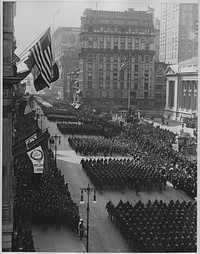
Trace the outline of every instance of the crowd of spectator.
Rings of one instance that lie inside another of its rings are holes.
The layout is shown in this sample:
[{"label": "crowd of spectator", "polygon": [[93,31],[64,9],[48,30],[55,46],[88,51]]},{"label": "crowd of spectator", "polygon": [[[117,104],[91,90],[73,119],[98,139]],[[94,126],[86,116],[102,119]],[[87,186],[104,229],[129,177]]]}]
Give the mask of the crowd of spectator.
[{"label": "crowd of spectator", "polygon": [[193,118],[185,117],[183,118],[183,122],[187,128],[192,128],[196,129],[197,127],[197,118]]},{"label": "crowd of spectator", "polygon": [[31,233],[31,223],[29,229],[23,233],[21,229],[24,222],[18,219],[27,217],[27,221],[36,223],[43,226],[43,230],[47,230],[49,226],[55,226],[58,230],[62,225],[66,225],[73,230],[76,230],[80,218],[78,206],[72,199],[70,191],[68,189],[68,182],[65,183],[64,175],[62,175],[60,170],[55,165],[54,157],[52,152],[49,148],[49,153],[48,170],[42,174],[34,174],[31,162],[26,153],[15,158],[14,165],[14,169],[17,181],[16,187],[14,207],[15,215],[15,227],[19,240],[15,246],[19,246],[27,251],[30,246],[32,242]]},{"label": "crowd of spectator", "polygon": [[29,217],[30,216],[25,213],[21,214],[14,212],[14,228],[12,246],[12,252],[35,252],[33,239],[32,230],[32,224]]},{"label": "crowd of spectator", "polygon": [[153,202],[149,201],[145,205],[140,201],[133,206],[128,200],[126,203],[120,201],[115,207],[110,200],[106,206],[107,212],[111,219],[119,229],[125,238],[133,252],[197,252],[197,229],[196,225],[197,217],[197,205],[196,201],[186,203],[185,201],[181,202],[171,200],[168,205],[162,201],[157,200]]}]

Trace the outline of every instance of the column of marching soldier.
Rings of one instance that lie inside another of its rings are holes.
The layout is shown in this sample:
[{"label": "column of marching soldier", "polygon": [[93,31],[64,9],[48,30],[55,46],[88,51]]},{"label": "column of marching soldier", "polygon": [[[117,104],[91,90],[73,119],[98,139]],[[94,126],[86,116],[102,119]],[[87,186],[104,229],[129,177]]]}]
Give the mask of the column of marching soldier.
[{"label": "column of marching soldier", "polygon": [[[112,125],[112,136],[82,137],[75,136],[69,124],[64,123],[58,124],[58,128],[65,134],[71,134],[72,136],[68,138],[69,143],[77,154],[94,157],[81,160],[82,167],[96,188],[100,191],[111,189],[116,190],[135,189],[137,196],[141,190],[150,192],[154,190],[161,192],[166,188],[167,181],[171,183],[173,187],[182,190],[194,199],[197,195],[197,163],[190,160],[172,149],[172,145],[175,141],[176,135],[168,130],[161,129],[159,126],[155,128],[150,124],[141,125],[137,124],[126,127],[126,129],[121,129],[121,134],[115,132],[115,125]],[[149,202],[145,205],[140,202],[134,206],[128,203],[123,204],[122,200],[115,208],[111,201],[106,206],[108,213],[126,239],[133,251],[138,252],[196,252],[197,248],[197,241],[196,237],[197,227],[197,216],[196,201],[182,202],[172,200],[168,205],[162,201]],[[92,133],[90,125],[79,125],[76,130],[76,134],[82,135]],[[110,158],[113,156],[123,156],[124,158]],[[100,158],[93,158],[99,154]]]},{"label": "column of marching soldier", "polygon": [[[175,140],[175,135],[167,130],[163,130],[158,127],[154,128],[151,124],[141,125],[136,123],[127,127],[101,120],[96,117],[86,118],[82,114],[77,123],[76,133],[70,122],[57,125],[61,132],[73,135],[68,139],[69,143],[77,154],[96,156],[125,156],[125,159],[108,158],[82,159],[82,166],[88,176],[97,189],[101,191],[106,189],[125,190],[126,188],[135,189],[138,196],[141,189],[148,191],[157,190],[161,192],[166,186],[167,181],[171,182],[175,188],[181,189],[193,198],[196,197],[197,171],[197,165],[178,153],[172,150],[172,144]],[[108,213],[119,228],[134,251],[177,251],[183,248],[183,240],[184,242],[184,251],[194,251],[196,247],[196,207],[196,202],[187,203],[177,203],[168,207],[164,202],[161,207],[160,204],[153,203],[149,205],[149,210],[145,223],[141,219],[138,213],[134,213],[134,209],[137,210],[137,204],[134,206],[129,205],[127,213],[127,206],[120,204],[115,207],[110,202],[107,206]],[[55,185],[55,178],[57,188],[62,190],[64,193],[61,199],[66,199],[70,194],[67,195],[67,185],[63,189],[64,183],[64,179],[52,160],[53,169],[50,173],[32,182],[38,183],[41,192],[47,202],[46,206],[33,205],[37,203],[37,197],[33,190],[36,187],[32,185],[27,195],[22,196],[27,192],[23,190],[23,195],[17,197],[16,206],[19,215],[22,206],[35,222],[44,221],[44,228],[53,221],[58,228],[62,222],[62,216],[58,216],[59,210],[55,212],[57,206],[65,208],[64,211],[72,210],[75,215],[72,227],[76,227],[79,219],[77,206],[66,206],[65,202],[58,205],[55,190],[51,192],[51,187]],[[175,213],[177,219],[180,213],[180,221],[176,220],[169,221],[165,226],[170,235],[166,234],[161,238],[155,233],[161,230],[157,225],[155,218],[155,213],[149,211],[157,209],[153,206],[157,206],[159,212],[156,217],[159,222],[160,216],[166,218],[165,213],[171,214],[171,219]],[[120,212],[123,216],[120,223],[117,218],[113,219],[117,210],[120,205],[122,207]],[[145,204],[140,204],[140,209],[141,214],[146,214],[147,208]],[[91,138],[87,137],[75,137],[76,134],[85,135],[98,135]],[[25,189],[29,184],[23,180],[19,187]],[[93,126],[97,126],[103,130],[103,134],[95,133],[96,127]],[[179,239],[178,230],[183,230],[182,240]],[[183,212],[191,206],[187,215]],[[189,234],[190,238],[186,242],[185,237]],[[20,172],[22,168],[20,164],[17,171]],[[24,171],[18,179],[23,179]],[[27,161],[21,164],[26,165],[25,169],[27,170]],[[135,216],[131,217],[130,208]],[[149,237],[152,244],[152,247],[149,243]],[[109,211],[111,206],[113,214]],[[53,115],[53,109],[49,114]],[[137,239],[133,238],[137,233]],[[49,197],[47,193],[52,193]],[[125,227],[130,230],[124,230]],[[16,166],[20,163],[17,161]],[[169,242],[172,237],[173,241]]]}]

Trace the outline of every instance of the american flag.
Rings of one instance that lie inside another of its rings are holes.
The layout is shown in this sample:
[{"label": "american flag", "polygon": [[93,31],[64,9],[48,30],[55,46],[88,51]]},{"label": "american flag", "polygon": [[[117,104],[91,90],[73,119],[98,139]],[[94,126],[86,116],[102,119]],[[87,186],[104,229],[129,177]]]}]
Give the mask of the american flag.
[{"label": "american flag", "polygon": [[31,48],[31,52],[38,69],[42,77],[49,87],[52,80],[52,59],[53,61],[51,46],[51,40],[50,27],[46,32],[35,45]]},{"label": "american flag", "polygon": [[129,68],[129,67],[131,64],[130,59],[129,61],[129,57],[126,57],[126,58],[120,69],[119,74],[120,81],[122,79],[124,75],[124,71]]}]

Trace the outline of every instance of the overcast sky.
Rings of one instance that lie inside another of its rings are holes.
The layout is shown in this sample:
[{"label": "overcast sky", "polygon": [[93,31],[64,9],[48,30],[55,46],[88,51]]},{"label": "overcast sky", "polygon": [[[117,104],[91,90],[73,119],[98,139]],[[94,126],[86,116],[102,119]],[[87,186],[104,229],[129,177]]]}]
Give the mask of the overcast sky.
[{"label": "overcast sky", "polygon": [[[17,3],[16,16],[14,20],[16,43],[17,41],[17,48],[15,52],[18,56],[33,42],[50,26],[53,24],[53,20],[54,18],[55,29],[59,26],[74,27],[80,27],[81,23],[80,17],[81,17],[85,9],[88,8],[102,10],[124,11],[129,8],[133,8],[136,10],[147,10],[148,6],[155,8],[155,12],[156,16],[160,17],[160,5],[159,0],[154,2],[150,1],[138,0],[96,0],[80,0],[72,1],[68,0],[60,1],[17,1],[15,2]],[[23,62],[18,65],[19,70],[26,69],[26,66]],[[59,12],[56,16],[55,14],[59,9]]]},{"label": "overcast sky", "polygon": [[[17,5],[16,14],[14,21],[16,42],[17,42],[17,48],[15,52],[18,56],[32,43],[53,23],[53,16],[54,20],[55,27],[61,26],[72,27],[80,27],[81,24],[80,19],[85,9],[88,8],[102,10],[124,11],[129,8],[133,8],[138,11],[139,10],[144,11],[148,9],[148,6],[155,8],[155,16],[160,19],[160,13],[162,0],[147,1],[147,0],[90,0],[80,0],[46,1],[27,1],[16,0]],[[18,69],[26,69],[26,65],[22,64],[22,63],[18,65]],[[55,14],[59,10],[59,14],[55,15]]]}]

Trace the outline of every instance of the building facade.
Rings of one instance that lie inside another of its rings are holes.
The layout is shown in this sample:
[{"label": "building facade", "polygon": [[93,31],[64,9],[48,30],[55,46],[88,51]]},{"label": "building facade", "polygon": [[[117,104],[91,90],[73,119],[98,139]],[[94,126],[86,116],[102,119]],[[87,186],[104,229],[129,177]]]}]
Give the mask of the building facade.
[{"label": "building facade", "polygon": [[159,62],[159,58],[160,44],[160,20],[156,18],[154,18],[154,23],[155,39],[155,61],[158,62]]},{"label": "building facade", "polygon": [[[109,111],[115,109],[127,109],[130,102],[130,109],[145,109],[153,108],[154,104],[154,73],[155,51],[155,35],[153,21],[153,14],[142,11],[135,11],[132,9],[123,12],[107,11],[99,11],[86,9],[81,18],[80,48],[81,46],[79,69],[80,67],[80,76],[79,80],[80,84],[83,89],[82,97],[84,105],[89,105],[94,108]],[[119,71],[127,56],[130,56],[130,65],[129,70],[126,70],[123,81],[119,79]]]},{"label": "building facade", "polygon": [[190,3],[163,3],[161,6],[161,14],[160,37],[160,46],[159,61],[164,62],[171,64],[175,64],[177,63],[193,57],[198,56],[198,35],[196,31],[196,25],[198,21],[198,4]]},{"label": "building facade", "polygon": [[166,72],[166,98],[165,115],[170,115],[171,118],[180,120],[184,117],[188,117],[193,118],[197,116],[198,110],[197,104],[198,102],[198,57],[195,57],[182,62],[176,65],[171,65],[167,67]]},{"label": "building facade", "polygon": [[162,112],[165,108],[166,96],[166,80],[165,71],[168,65],[162,62],[155,62],[155,80],[154,93],[155,91],[154,98],[154,108],[157,110],[161,110]]},{"label": "building facade", "polygon": [[2,166],[2,251],[11,251],[12,249],[13,218],[13,203],[14,181],[14,172],[12,163],[13,159],[12,156],[13,130],[13,99],[14,85],[18,84],[21,79],[17,77],[16,66],[12,63],[15,57],[14,51],[16,48],[16,43],[14,35],[14,18],[16,14],[16,2],[4,2],[2,6],[3,6],[3,121],[1,125],[3,127],[2,136],[2,147],[3,147],[1,156]]},{"label": "building facade", "polygon": [[54,100],[58,99],[61,100],[68,100],[70,96],[69,92],[71,88],[67,86],[67,73],[71,72],[77,67],[78,67],[79,60],[78,55],[80,47],[79,46],[79,40],[80,28],[66,27],[60,27],[54,32],[53,36],[54,44],[53,42],[54,47],[53,51],[55,55],[55,60],[58,64],[60,76],[58,80],[52,85],[52,91],[54,96]]}]

